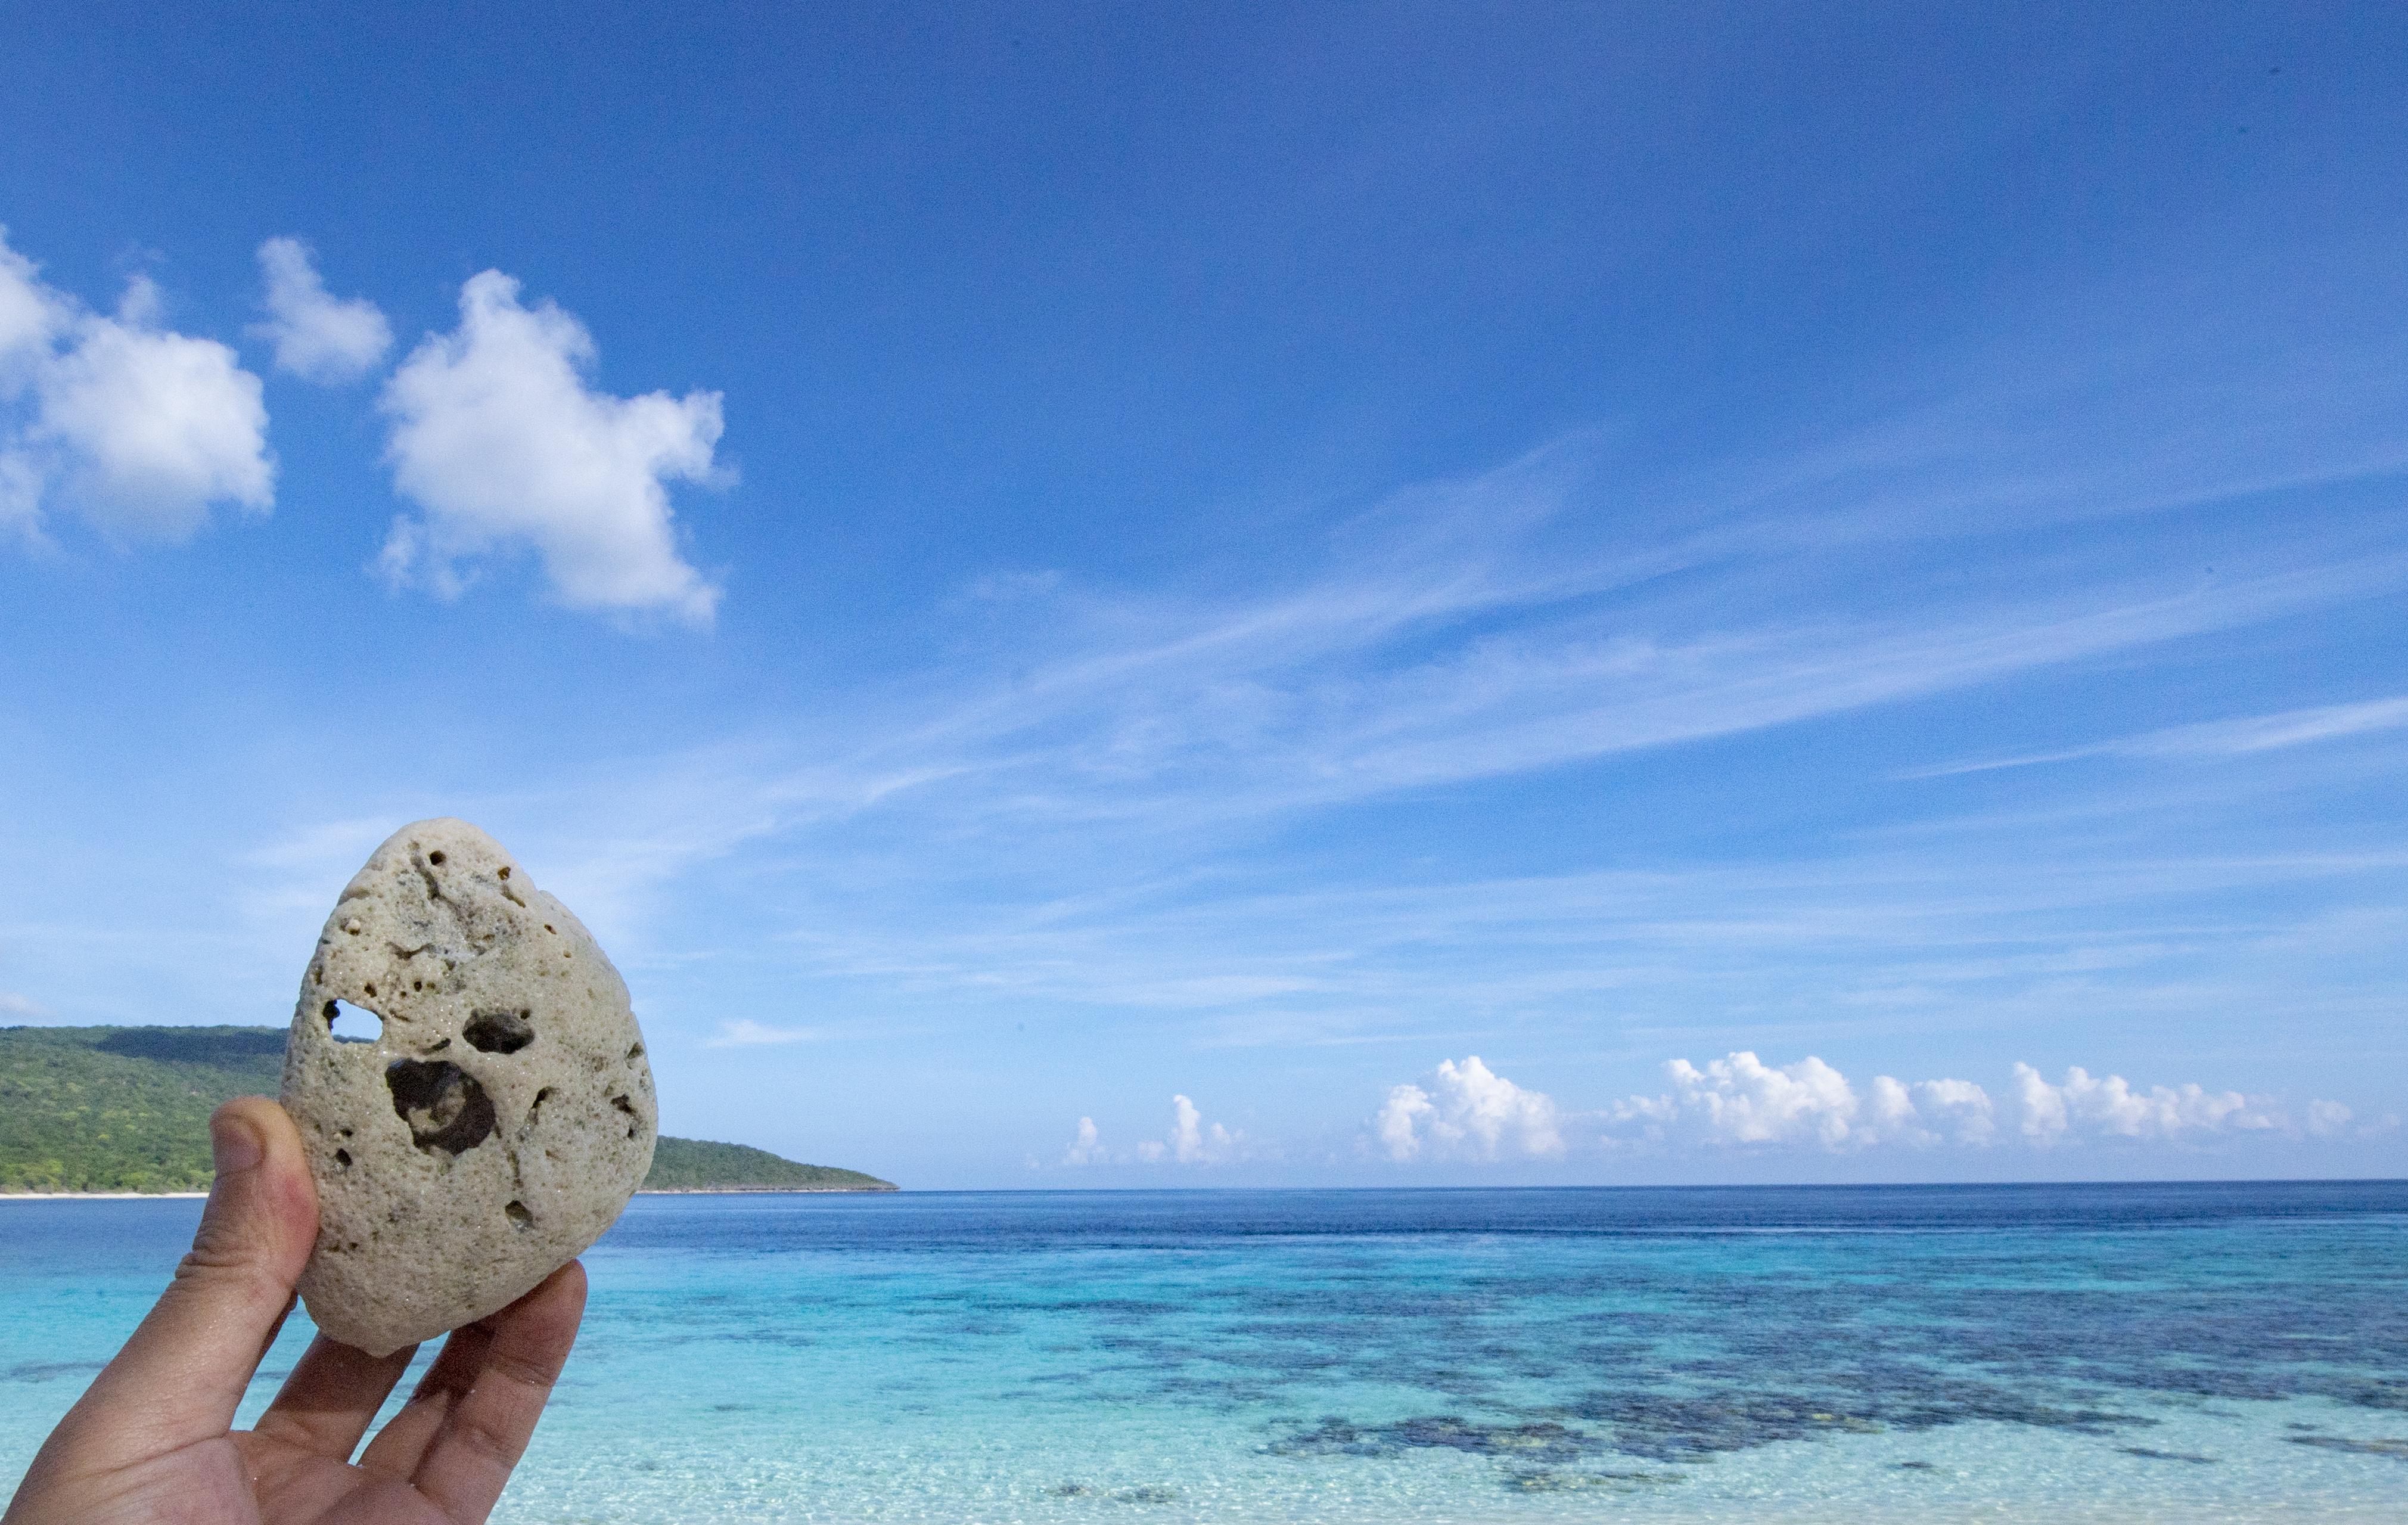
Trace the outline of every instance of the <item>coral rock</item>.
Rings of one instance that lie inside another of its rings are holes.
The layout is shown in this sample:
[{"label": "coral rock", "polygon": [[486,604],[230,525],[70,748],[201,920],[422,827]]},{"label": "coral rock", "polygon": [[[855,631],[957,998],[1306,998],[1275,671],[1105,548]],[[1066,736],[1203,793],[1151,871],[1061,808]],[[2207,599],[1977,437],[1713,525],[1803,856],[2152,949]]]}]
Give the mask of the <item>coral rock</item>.
[{"label": "coral rock", "polygon": [[[652,1080],[625,985],[584,927],[480,829],[457,819],[411,824],[386,841],[343,891],[308,965],[288,1043],[280,1100],[303,1136],[321,1202],[320,1236],[298,1286],[312,1319],[331,1337],[378,1356],[469,1323],[505,1307],[591,1244],[615,1220],[647,1173],[657,1131]],[[374,1041],[348,1041],[336,1030],[349,1005],[382,1021]]]}]

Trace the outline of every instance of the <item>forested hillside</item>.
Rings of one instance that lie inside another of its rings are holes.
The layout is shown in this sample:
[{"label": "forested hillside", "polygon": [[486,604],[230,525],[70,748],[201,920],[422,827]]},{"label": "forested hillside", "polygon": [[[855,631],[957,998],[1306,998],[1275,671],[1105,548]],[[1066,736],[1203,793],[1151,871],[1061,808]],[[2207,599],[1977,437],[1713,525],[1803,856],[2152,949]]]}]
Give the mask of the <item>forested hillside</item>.
[{"label": "forested hillside", "polygon": [[[214,1107],[236,1096],[278,1093],[286,1032],[280,1028],[221,1027],[0,1028],[0,1192],[105,1191],[160,1192],[206,1189],[212,1175],[206,1123]],[[646,1190],[893,1190],[892,1185],[859,1173],[803,1164],[747,1146],[662,1137]]]}]

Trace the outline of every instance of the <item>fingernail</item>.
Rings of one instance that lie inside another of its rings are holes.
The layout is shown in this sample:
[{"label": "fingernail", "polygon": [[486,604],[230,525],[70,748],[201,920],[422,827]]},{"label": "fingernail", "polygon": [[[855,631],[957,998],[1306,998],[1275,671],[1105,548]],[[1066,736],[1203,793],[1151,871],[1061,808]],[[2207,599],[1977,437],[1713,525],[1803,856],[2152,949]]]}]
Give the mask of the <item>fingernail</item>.
[{"label": "fingernail", "polygon": [[211,1129],[214,1169],[221,1174],[243,1171],[258,1165],[265,1157],[265,1141],[254,1129],[236,1119],[212,1120]]}]

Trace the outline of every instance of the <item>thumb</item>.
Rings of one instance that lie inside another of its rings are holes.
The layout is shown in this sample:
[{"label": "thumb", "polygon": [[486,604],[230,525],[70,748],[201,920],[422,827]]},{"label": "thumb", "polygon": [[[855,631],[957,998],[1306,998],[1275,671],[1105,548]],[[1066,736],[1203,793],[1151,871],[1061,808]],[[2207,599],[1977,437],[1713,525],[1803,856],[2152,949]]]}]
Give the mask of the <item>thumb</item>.
[{"label": "thumb", "polygon": [[221,1106],[209,1120],[216,1175],[192,1250],[179,1265],[172,1284],[77,1407],[106,1420],[107,1445],[122,1462],[158,1454],[226,1432],[251,1378],[292,1304],[294,1286],[313,1247],[319,1219],[314,1187],[296,1129],[280,1106],[263,1098],[243,1098]]}]

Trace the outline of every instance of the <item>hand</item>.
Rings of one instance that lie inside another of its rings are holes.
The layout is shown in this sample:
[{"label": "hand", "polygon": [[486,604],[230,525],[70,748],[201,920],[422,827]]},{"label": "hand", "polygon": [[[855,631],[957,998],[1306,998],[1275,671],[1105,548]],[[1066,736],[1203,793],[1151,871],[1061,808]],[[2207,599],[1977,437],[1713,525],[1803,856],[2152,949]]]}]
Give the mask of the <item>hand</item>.
[{"label": "hand", "polygon": [[253,1097],[226,1103],[210,1120],[217,1175],[194,1245],[161,1300],[42,1446],[0,1525],[471,1525],[485,1520],[527,1444],[577,1332],[586,1292],[583,1271],[573,1261],[503,1312],[452,1333],[411,1398],[352,1464],[350,1457],[411,1359],[415,1346],[379,1359],[319,1336],[251,1431],[230,1431],[238,1401],[294,1303],[294,1287],[313,1247],[318,1223],[316,1196],[295,1128],[278,1104]]}]

